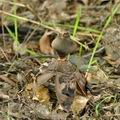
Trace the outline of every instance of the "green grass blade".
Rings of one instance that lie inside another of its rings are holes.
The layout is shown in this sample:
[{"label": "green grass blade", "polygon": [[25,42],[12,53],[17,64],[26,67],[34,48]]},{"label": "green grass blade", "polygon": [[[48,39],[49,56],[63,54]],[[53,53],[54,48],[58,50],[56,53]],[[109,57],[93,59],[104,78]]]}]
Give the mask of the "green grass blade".
[{"label": "green grass blade", "polygon": [[26,49],[26,52],[30,54],[32,56],[37,56],[38,55],[35,51],[28,49]]},{"label": "green grass blade", "polygon": [[[19,43],[18,38],[18,31],[17,18],[14,18],[14,23],[15,31],[15,35],[16,39],[15,39],[17,43]],[[16,11],[17,7],[16,9],[16,4],[15,3],[13,8],[14,8],[14,15],[16,15]],[[13,0],[13,2],[16,3],[16,0]]]},{"label": "green grass blade", "polygon": [[77,15],[74,27],[73,34],[73,38],[75,36],[79,25],[81,13],[81,7],[79,7],[77,11]]},{"label": "green grass blade", "polygon": [[99,115],[99,109],[102,103],[108,99],[113,99],[111,98],[115,99],[116,96],[110,95],[112,96],[108,96],[106,97],[97,104],[95,108],[95,112],[98,117]]},{"label": "green grass blade", "polygon": [[120,7],[120,5],[119,3],[116,7],[116,5],[112,8],[112,12],[110,16],[108,18],[104,26],[104,29],[109,26],[109,25],[112,21],[113,17],[116,13]]},{"label": "green grass blade", "polygon": [[16,39],[15,34],[5,25],[6,28],[9,34],[12,38],[14,41]]}]

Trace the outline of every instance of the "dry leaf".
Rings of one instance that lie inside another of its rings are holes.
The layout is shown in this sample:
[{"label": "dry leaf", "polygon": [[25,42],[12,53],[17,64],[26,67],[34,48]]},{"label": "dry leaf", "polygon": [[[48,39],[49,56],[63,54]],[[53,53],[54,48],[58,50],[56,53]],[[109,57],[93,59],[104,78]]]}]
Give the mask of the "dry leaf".
[{"label": "dry leaf", "polygon": [[87,95],[86,85],[87,83],[84,75],[78,71],[77,70],[75,74],[76,80],[77,93],[80,95],[85,96]]},{"label": "dry leaf", "polygon": [[86,77],[88,85],[87,83],[87,86],[88,88],[93,95],[97,95],[101,93],[100,92],[104,89],[105,83],[106,81],[107,83],[108,77],[104,72],[102,69],[98,68],[97,69],[96,71],[91,73],[87,73]]},{"label": "dry leaf", "polygon": [[39,41],[40,51],[45,54],[50,55],[48,54],[54,55],[54,50],[51,46],[50,39],[48,35],[48,31],[47,33],[46,31]]},{"label": "dry leaf", "polygon": [[97,67],[96,71],[95,71],[91,73],[87,73],[87,77],[86,78],[88,83],[92,83],[97,84],[104,82],[109,79],[108,78],[108,77],[103,70]]},{"label": "dry leaf", "polygon": [[55,74],[51,72],[47,72],[49,73],[45,73],[43,74],[38,76],[37,79],[37,85],[40,85],[38,86],[42,85],[52,78]]},{"label": "dry leaf", "polygon": [[73,101],[72,106],[71,104],[71,109],[73,113],[74,115],[75,113],[75,115],[80,113],[85,107],[89,99],[85,97],[81,96],[76,96]]}]

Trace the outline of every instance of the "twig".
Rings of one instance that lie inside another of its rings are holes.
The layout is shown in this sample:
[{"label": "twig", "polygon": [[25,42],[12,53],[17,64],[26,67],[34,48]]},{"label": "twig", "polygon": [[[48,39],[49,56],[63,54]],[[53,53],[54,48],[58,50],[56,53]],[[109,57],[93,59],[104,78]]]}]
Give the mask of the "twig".
[{"label": "twig", "polygon": [[2,48],[0,46],[0,50],[3,55],[8,62],[10,63],[10,61]]}]

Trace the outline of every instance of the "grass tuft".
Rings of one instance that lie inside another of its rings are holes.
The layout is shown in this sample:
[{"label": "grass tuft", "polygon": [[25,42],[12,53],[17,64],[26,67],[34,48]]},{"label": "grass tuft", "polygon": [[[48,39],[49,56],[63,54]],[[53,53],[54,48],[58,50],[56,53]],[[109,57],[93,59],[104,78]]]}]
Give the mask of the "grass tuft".
[{"label": "grass tuft", "polygon": [[79,24],[80,20],[81,12],[81,7],[79,7],[77,11],[76,21],[75,21],[73,33],[73,37],[75,37]]},{"label": "grass tuft", "polygon": [[109,95],[111,96],[108,96],[103,99],[96,105],[95,110],[96,115],[99,116],[100,112],[100,108],[101,106],[105,101],[113,99],[113,102],[117,101],[116,100],[116,95],[112,96],[114,95]]},{"label": "grass tuft", "polygon": [[108,17],[101,32],[97,39],[97,41],[92,53],[92,55],[89,62],[87,72],[88,72],[93,62],[94,58],[94,56],[99,45],[99,43],[101,40],[104,33],[103,30],[107,28],[110,24],[112,20],[112,19],[116,13],[119,9],[120,7],[120,2],[117,6],[115,6],[112,8],[112,12],[110,16],[108,16]]}]

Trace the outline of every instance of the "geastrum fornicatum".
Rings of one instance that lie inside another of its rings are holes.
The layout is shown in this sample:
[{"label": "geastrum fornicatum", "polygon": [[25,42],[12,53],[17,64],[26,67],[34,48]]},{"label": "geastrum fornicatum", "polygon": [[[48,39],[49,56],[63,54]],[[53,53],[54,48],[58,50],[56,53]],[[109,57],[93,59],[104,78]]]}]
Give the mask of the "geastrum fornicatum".
[{"label": "geastrum fornicatum", "polygon": [[[87,86],[87,83],[84,74],[79,71],[75,66],[68,61],[56,60],[54,59],[53,61],[49,63],[48,67],[43,70],[44,72],[40,75],[38,76],[37,80],[37,84],[40,85],[45,85],[47,81],[47,84],[48,85],[52,82],[48,82],[48,80],[54,79],[52,81],[54,85],[53,86],[54,90],[56,94],[57,98],[59,104],[62,105],[65,110],[70,110],[71,105],[75,96],[78,95],[80,95],[86,97],[87,93],[86,84]],[[49,77],[46,77],[47,76]]]}]

